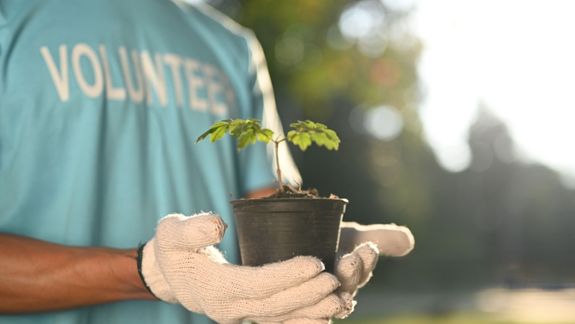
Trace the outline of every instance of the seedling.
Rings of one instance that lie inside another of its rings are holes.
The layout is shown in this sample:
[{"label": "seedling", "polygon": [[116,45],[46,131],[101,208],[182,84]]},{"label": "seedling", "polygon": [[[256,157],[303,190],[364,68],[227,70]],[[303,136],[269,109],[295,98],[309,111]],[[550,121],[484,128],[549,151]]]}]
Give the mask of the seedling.
[{"label": "seedling", "polygon": [[279,156],[279,143],[287,141],[297,146],[301,151],[305,151],[312,143],[330,150],[338,150],[339,146],[340,140],[336,132],[328,128],[326,125],[308,120],[291,123],[286,137],[276,134],[271,130],[267,128],[262,128],[260,121],[256,119],[230,119],[216,122],[196,140],[196,143],[209,137],[211,142],[215,142],[228,134],[237,139],[237,148],[240,150],[259,141],[266,143],[272,142],[274,145],[274,152],[276,164],[276,171],[280,193],[284,191],[282,175]]}]

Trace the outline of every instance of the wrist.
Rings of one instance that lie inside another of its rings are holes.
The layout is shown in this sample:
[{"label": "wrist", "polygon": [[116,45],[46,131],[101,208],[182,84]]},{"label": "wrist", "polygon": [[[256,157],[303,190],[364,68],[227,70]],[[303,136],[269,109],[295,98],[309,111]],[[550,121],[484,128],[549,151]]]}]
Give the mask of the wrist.
[{"label": "wrist", "polygon": [[144,243],[139,246],[137,250],[137,269],[141,282],[144,286],[148,292],[158,299],[160,299],[153,292],[146,281],[143,274],[142,269],[143,251],[146,244]]},{"label": "wrist", "polygon": [[137,267],[137,250],[133,249],[128,250],[117,250],[117,253],[114,253],[114,260],[112,261],[114,266],[111,270],[116,279],[119,284],[119,288],[123,290],[125,295],[130,299],[151,300],[155,299],[154,295],[148,291],[139,277]]}]

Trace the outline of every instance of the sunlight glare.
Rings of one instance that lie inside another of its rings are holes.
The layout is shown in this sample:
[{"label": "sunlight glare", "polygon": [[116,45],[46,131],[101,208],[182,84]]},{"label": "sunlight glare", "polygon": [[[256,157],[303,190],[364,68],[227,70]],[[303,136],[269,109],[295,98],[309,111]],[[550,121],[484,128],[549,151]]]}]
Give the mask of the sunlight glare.
[{"label": "sunlight glare", "polygon": [[415,28],[423,43],[424,49],[419,67],[424,89],[424,100],[421,111],[426,137],[436,152],[440,162],[448,169],[454,170],[444,158],[455,143],[466,142],[468,129],[475,115],[480,101],[485,102],[488,108],[506,123],[516,144],[527,159],[538,161],[564,172],[575,175],[575,152],[572,148],[571,138],[575,138],[575,92],[571,89],[575,84],[575,42],[570,40],[575,24],[572,14],[575,10],[575,1],[511,0],[437,0],[433,1],[419,0],[415,15]]}]

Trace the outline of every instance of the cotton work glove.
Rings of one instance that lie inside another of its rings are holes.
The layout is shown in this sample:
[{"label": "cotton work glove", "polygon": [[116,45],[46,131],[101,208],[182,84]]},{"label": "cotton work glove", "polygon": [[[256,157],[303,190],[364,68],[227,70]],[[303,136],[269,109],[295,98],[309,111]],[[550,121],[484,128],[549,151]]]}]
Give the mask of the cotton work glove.
[{"label": "cotton work glove", "polygon": [[335,268],[335,272],[342,285],[338,290],[341,298],[347,300],[354,297],[357,293],[357,290],[365,285],[369,281],[372,276],[372,272],[376,265],[380,255],[398,257],[406,255],[414,248],[414,239],[410,230],[406,227],[389,224],[363,225],[353,222],[343,222],[341,228],[339,252],[342,257],[338,260]]},{"label": "cotton work glove", "polygon": [[366,242],[373,242],[378,248],[380,255],[396,257],[404,256],[413,250],[415,242],[412,233],[407,227],[394,224],[384,224],[362,225],[355,222],[342,222],[341,229],[339,249],[339,254],[344,254],[352,252],[358,246]]},{"label": "cotton work glove", "polygon": [[213,245],[219,243],[223,236],[226,227],[220,217],[214,214],[205,213],[188,217],[177,214],[165,216],[158,224],[155,237],[144,245],[141,251],[141,274],[146,285],[159,299],[172,303],[179,303],[189,310],[206,315],[219,323],[233,324],[248,320],[264,323],[298,321],[292,323],[303,323],[299,319],[310,320],[328,318],[347,311],[352,306],[344,302],[334,291],[341,285],[334,275],[323,272],[324,266],[317,258],[301,256],[285,261],[257,267],[230,265]]},{"label": "cotton work glove", "polygon": [[[336,292],[347,307],[342,311],[337,313],[332,317],[340,319],[347,317],[352,313],[355,305],[353,298],[357,293],[358,289],[366,285],[372,276],[372,272],[376,265],[380,255],[397,257],[407,255],[414,247],[414,237],[408,228],[391,224],[361,225],[354,222],[342,222],[338,255],[340,256],[335,267],[335,273],[342,286]],[[304,318],[294,319],[284,322],[284,324],[326,324],[331,323],[331,318]]]}]

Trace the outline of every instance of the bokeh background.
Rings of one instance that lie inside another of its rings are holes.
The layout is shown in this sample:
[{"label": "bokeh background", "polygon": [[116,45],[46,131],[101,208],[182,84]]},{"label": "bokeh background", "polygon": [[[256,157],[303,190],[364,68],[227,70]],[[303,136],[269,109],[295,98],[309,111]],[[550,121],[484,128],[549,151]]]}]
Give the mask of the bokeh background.
[{"label": "bokeh background", "polygon": [[311,148],[304,154],[293,151],[306,186],[317,187],[322,194],[334,193],[351,201],[345,218],[363,223],[397,223],[409,226],[416,237],[416,249],[406,258],[381,260],[371,284],[360,292],[356,313],[345,323],[575,323],[575,231],[575,152],[573,148],[575,113],[575,43],[573,39],[575,2],[567,0],[433,0],[212,0],[208,2],[255,32],[265,51],[275,90],[279,112],[285,125],[295,120],[309,118],[326,123],[340,134],[342,143],[338,153]]}]

